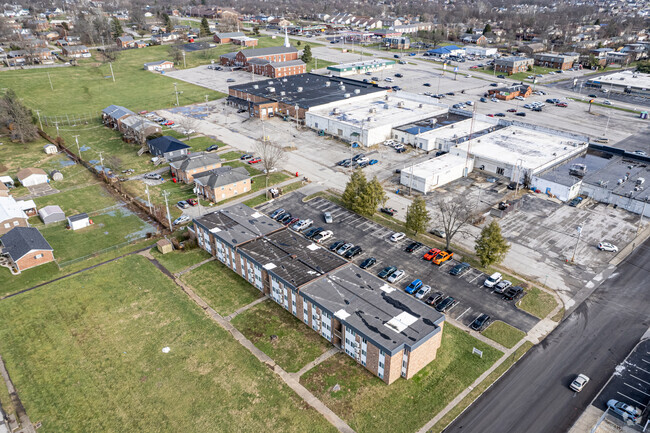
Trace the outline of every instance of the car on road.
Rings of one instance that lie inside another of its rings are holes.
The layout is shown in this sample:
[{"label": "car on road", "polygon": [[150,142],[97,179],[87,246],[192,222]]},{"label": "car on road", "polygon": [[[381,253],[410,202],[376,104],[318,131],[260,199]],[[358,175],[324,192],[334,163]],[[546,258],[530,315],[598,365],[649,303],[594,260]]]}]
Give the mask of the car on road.
[{"label": "car on road", "polygon": [[367,269],[373,266],[377,261],[375,257],[368,257],[370,258],[366,258],[360,265],[360,268],[363,269]]},{"label": "car on road", "polygon": [[569,206],[574,207],[578,206],[583,200],[583,197],[578,197],[580,196],[573,198],[568,204]]},{"label": "car on road", "polygon": [[436,292],[428,297],[425,301],[425,303],[429,305],[434,306],[441,300],[443,299],[444,295],[442,292]]},{"label": "car on road", "polygon": [[512,286],[512,282],[511,282],[507,280],[502,280],[494,286],[494,292],[497,293],[501,294],[505,292],[508,288]]},{"label": "car on road", "polygon": [[179,225],[190,221],[190,217],[187,215],[181,215],[181,216],[174,220],[173,224],[175,225]]},{"label": "car on road", "polygon": [[384,80],[384,81],[389,82],[393,82],[394,80],[390,77],[386,77]]},{"label": "car on road", "polygon": [[344,257],[349,259],[353,258],[358,255],[359,255],[363,252],[362,247],[358,246],[354,246],[354,247],[348,250],[344,255]]},{"label": "car on road", "polygon": [[494,116],[497,117],[506,117],[506,114],[504,113],[495,113]]},{"label": "car on road", "polygon": [[394,266],[387,266],[382,269],[377,275],[380,279],[385,279],[394,273],[398,269]]},{"label": "car on road", "polygon": [[257,157],[254,158],[248,161],[248,164],[256,164],[261,162],[261,158]]},{"label": "car on road", "polygon": [[639,419],[642,413],[640,409],[617,400],[612,399],[607,402],[608,408],[613,412],[621,416],[624,420],[630,419],[635,422]]},{"label": "car on road", "polygon": [[449,273],[452,275],[457,276],[461,276],[467,272],[471,269],[471,266],[467,263],[463,262],[458,264],[451,269]]},{"label": "car on road", "polygon": [[589,94],[588,96],[592,98],[597,98],[597,95],[595,94]]},{"label": "car on road", "polygon": [[618,247],[610,243],[604,242],[600,242],[597,247],[598,247],[599,250],[610,252],[618,252]]},{"label": "car on road", "polygon": [[419,242],[413,242],[406,247],[405,251],[409,253],[415,252],[423,246],[423,244]]},{"label": "car on road", "polygon": [[324,212],[323,216],[325,223],[330,224],[334,221],[333,220],[331,212]]},{"label": "car on road", "polygon": [[498,85],[498,83],[491,83],[490,86],[495,87],[499,86]]},{"label": "car on road", "polygon": [[431,291],[431,286],[427,285],[423,285],[415,294],[415,296],[416,298],[421,300],[422,299]]},{"label": "car on road", "polygon": [[423,85],[426,87],[431,87],[431,84],[429,83],[424,83]]},{"label": "car on road", "polygon": [[245,154],[240,157],[240,160],[244,161],[248,161],[253,159],[254,157],[253,155],[249,154]]},{"label": "car on road", "polygon": [[429,261],[430,261],[436,256],[440,253],[440,250],[436,248],[431,248],[428,252],[423,255],[423,259]]},{"label": "car on road", "polygon": [[579,374],[571,383],[569,386],[572,390],[576,392],[580,392],[589,381],[590,380],[587,376],[583,374]]},{"label": "car on road", "polygon": [[532,111],[536,112],[540,112],[542,111],[542,107],[538,106],[535,107],[534,108],[533,106]]},{"label": "car on road", "polygon": [[177,206],[181,209],[185,209],[190,207],[189,203],[187,201],[183,200],[182,200],[178,202],[177,201]]},{"label": "car on road", "polygon": [[397,242],[404,238],[405,238],[405,234],[402,232],[396,232],[398,233],[394,233],[390,238],[391,241],[393,242]]},{"label": "car on road", "polygon": [[453,253],[449,251],[441,251],[437,256],[432,259],[432,263],[433,263],[437,265],[441,265],[446,261],[452,258],[453,257]]},{"label": "car on road", "polygon": [[162,176],[160,174],[156,173],[148,173],[144,175],[145,180],[146,179],[153,180],[161,180],[162,178]]},{"label": "car on road", "polygon": [[497,284],[502,280],[502,276],[500,272],[496,272],[491,275],[485,280],[483,285],[486,287],[491,288],[495,286]]},{"label": "car on road", "polygon": [[397,73],[393,75],[398,78],[402,78],[403,76],[404,75],[400,73]]},{"label": "car on road", "polygon": [[526,117],[526,113],[524,112],[519,112],[514,114],[517,116],[522,117]]},{"label": "car on road", "polygon": [[612,105],[612,104],[610,100],[605,100],[601,103],[604,105]]},{"label": "car on road", "polygon": [[513,108],[509,108],[511,109],[506,110],[507,112],[516,113],[517,111],[517,110]]},{"label": "car on road", "polygon": [[568,104],[563,102],[561,102],[556,104],[557,107],[566,108],[568,107]]},{"label": "car on road", "polygon": [[314,242],[319,243],[323,242],[330,239],[333,235],[333,232],[330,230],[324,230],[313,237]]},{"label": "car on road", "polygon": [[481,97],[480,100],[480,102],[485,103],[489,102],[488,101],[485,97]]},{"label": "car on road", "polygon": [[390,283],[395,283],[399,281],[405,277],[405,271],[399,269],[394,272],[388,276],[387,281]]},{"label": "car on road", "polygon": [[215,144],[206,148],[207,153],[208,152],[212,152],[215,151],[219,149],[219,146]]},{"label": "car on road", "polygon": [[344,243],[337,251],[336,250],[337,254],[342,255],[344,254],[352,248],[354,247],[354,244],[350,243]]},{"label": "car on road", "polygon": [[448,297],[439,302],[435,307],[435,309],[439,312],[444,312],[454,307],[457,303],[457,302],[454,297],[449,296]]},{"label": "car on road", "polygon": [[416,279],[410,283],[405,289],[406,293],[410,294],[414,294],[417,291],[423,286],[423,282],[419,279]]},{"label": "car on road", "polygon": [[524,290],[522,287],[516,286],[510,286],[504,293],[504,299],[507,300],[514,300],[518,298],[523,294]]},{"label": "car on road", "polygon": [[501,75],[497,75],[497,78],[504,79],[505,77],[506,76],[499,74]]},{"label": "car on road", "polygon": [[489,321],[490,317],[489,315],[485,314],[481,314],[470,324],[470,328],[478,332],[482,331],[486,326]]}]

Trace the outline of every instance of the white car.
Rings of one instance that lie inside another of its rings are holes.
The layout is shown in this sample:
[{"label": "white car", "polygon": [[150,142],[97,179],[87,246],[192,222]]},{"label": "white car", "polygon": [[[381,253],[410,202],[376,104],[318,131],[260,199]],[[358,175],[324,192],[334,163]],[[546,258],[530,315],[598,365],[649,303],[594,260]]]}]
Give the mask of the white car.
[{"label": "white car", "polygon": [[484,281],[484,286],[490,288],[494,287],[497,284],[502,280],[502,276],[499,272],[495,272]]},{"label": "white car", "polygon": [[494,97],[490,99],[492,100],[490,101],[494,102],[498,102],[498,99]]},{"label": "white car", "polygon": [[618,247],[610,243],[604,242],[600,242],[597,247],[598,247],[599,250],[610,252],[618,252]]},{"label": "white car", "polygon": [[524,99],[524,97],[520,96],[515,97],[516,101],[517,100],[523,101]]},{"label": "white car", "polygon": [[384,81],[389,82],[393,82],[394,80],[390,77],[388,77],[384,79],[386,80]]},{"label": "white car", "polygon": [[350,243],[346,243],[340,247],[337,251],[338,254],[341,255],[345,254],[347,251],[354,247],[354,244]]},{"label": "white car", "polygon": [[356,161],[357,165],[364,164],[362,163],[367,163],[371,160],[370,159],[366,157],[361,157],[363,158],[360,158]]},{"label": "white car", "polygon": [[398,143],[393,146],[395,150],[401,150],[405,149],[404,145],[400,143]]},{"label": "white car", "polygon": [[611,101],[607,100],[604,100],[603,103],[605,105],[612,105]]},{"label": "white car", "polygon": [[583,374],[579,374],[571,383],[569,387],[574,391],[576,392],[580,392],[589,381],[590,380],[587,376]]},{"label": "white car", "polygon": [[182,215],[175,220],[174,220],[173,224],[175,225],[179,225],[190,221],[190,217],[186,215]]},{"label": "white car", "polygon": [[317,235],[313,238],[314,242],[319,243],[320,243],[329,239],[333,236],[333,232],[330,230],[325,230]]},{"label": "white car", "polygon": [[405,238],[405,233],[401,232],[396,232],[398,233],[394,233],[390,238],[391,241],[393,242],[397,242],[404,238]]},{"label": "white car", "polygon": [[427,295],[429,294],[431,290],[431,286],[427,285],[424,285],[416,292],[415,297],[418,299],[422,299]]},{"label": "white car", "polygon": [[394,272],[388,277],[387,281],[390,283],[395,283],[399,281],[404,278],[405,275],[405,271],[400,269]]}]

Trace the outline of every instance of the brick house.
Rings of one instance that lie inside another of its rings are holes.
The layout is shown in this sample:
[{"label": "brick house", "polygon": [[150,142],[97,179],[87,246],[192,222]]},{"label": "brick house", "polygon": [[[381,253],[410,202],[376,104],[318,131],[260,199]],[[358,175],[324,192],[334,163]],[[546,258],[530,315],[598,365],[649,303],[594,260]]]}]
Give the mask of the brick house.
[{"label": "brick house", "polygon": [[524,84],[516,84],[511,86],[503,88],[492,89],[488,90],[488,94],[502,100],[510,100],[520,96],[525,98],[529,97],[532,93],[532,87]]},{"label": "brick house", "polygon": [[[224,57],[227,59],[226,66],[238,66],[243,67],[248,71],[252,70],[248,63],[253,59],[257,59],[266,60],[270,62],[285,62],[299,59],[297,48],[280,46],[276,47],[261,48],[242,50],[239,51],[233,56]],[[223,55],[220,59],[224,59]],[[224,64],[223,60],[221,63]]]},{"label": "brick house", "polygon": [[222,44],[231,43],[233,38],[237,37],[241,38],[246,36],[243,32],[226,32],[224,33],[217,33],[213,36],[213,40],[215,43]]},{"label": "brick house", "polygon": [[562,70],[567,70],[573,66],[574,62],[577,61],[579,56],[558,54],[556,53],[539,53],[534,55],[534,63],[536,66],[540,66]]},{"label": "brick house", "polygon": [[65,45],[61,47],[62,54],[67,57],[78,58],[87,58],[91,57],[91,53],[90,53],[88,48],[84,45],[76,45],[72,46],[68,45]]},{"label": "brick house", "polygon": [[251,179],[249,174],[245,167],[236,167],[225,166],[193,175],[196,194],[204,197],[204,198],[213,202],[217,202],[251,191]]},{"label": "brick house", "polygon": [[168,161],[181,157],[188,154],[188,150],[190,146],[171,136],[164,136],[156,138],[147,141],[148,148],[151,154],[155,156],[161,157]]},{"label": "brick house", "polygon": [[122,36],[118,37],[116,41],[118,46],[119,47],[123,49],[126,48],[131,48],[135,47],[135,41],[132,36],[128,35],[124,36]]},{"label": "brick house", "polygon": [[0,237],[0,242],[2,246],[1,254],[10,260],[13,268],[19,273],[24,270],[50,262],[54,260],[53,249],[37,229],[29,227],[17,227]]},{"label": "brick house", "polygon": [[271,62],[261,59],[253,59],[248,63],[252,69],[254,74],[266,76],[271,78],[282,77],[306,73],[306,65],[301,59],[283,62]]},{"label": "brick house", "polygon": [[258,39],[252,38],[246,36],[242,36],[240,37],[232,37],[231,40],[234,45],[237,45],[245,47],[253,47],[258,45]]},{"label": "brick house", "polygon": [[121,127],[121,123],[126,117],[134,115],[135,113],[121,106],[112,105],[102,110],[102,120],[105,125],[114,129],[118,129]]},{"label": "brick house", "polygon": [[14,198],[8,194],[5,196],[0,196],[0,234],[6,233],[16,227],[29,227],[28,217],[19,204]]},{"label": "brick house", "polygon": [[206,215],[194,221],[194,229],[199,245],[236,273],[324,338],[389,385],[401,377],[409,379],[436,358],[437,350],[440,346],[444,324],[444,316],[400,290],[393,288],[384,281],[299,235],[255,210],[239,204]]},{"label": "brick house", "polygon": [[203,152],[186,155],[171,162],[170,164],[172,176],[185,183],[189,184],[194,181],[194,175],[212,170],[221,167],[221,159],[218,154]]},{"label": "brick house", "polygon": [[535,60],[531,58],[523,57],[507,57],[503,58],[495,59],[494,63],[494,67],[497,72],[502,72],[506,73],[510,75],[521,72],[527,72],[529,66],[533,67]]}]

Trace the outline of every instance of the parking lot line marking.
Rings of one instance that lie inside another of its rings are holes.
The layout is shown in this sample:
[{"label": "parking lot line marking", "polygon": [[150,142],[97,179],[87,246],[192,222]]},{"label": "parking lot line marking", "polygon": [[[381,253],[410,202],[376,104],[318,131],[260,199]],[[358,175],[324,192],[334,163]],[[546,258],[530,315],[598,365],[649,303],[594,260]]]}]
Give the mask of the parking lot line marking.
[{"label": "parking lot line marking", "polygon": [[469,311],[471,310],[471,307],[468,307],[465,311],[458,316],[457,315],[456,320],[461,320],[459,319]]},{"label": "parking lot line marking", "polygon": [[644,407],[646,406],[641,403],[622,393],[617,391],[617,395],[618,394],[636,403],[641,406],[642,406],[642,409],[646,408]]},{"label": "parking lot line marking", "polygon": [[478,278],[482,276],[482,273],[481,273],[477,275],[477,276],[468,282],[472,283],[478,279]]},{"label": "parking lot line marking", "polygon": [[650,394],[646,392],[642,391],[635,387],[625,382],[624,381],[624,385],[625,385],[635,390],[636,391],[648,396],[650,396]]},{"label": "parking lot line marking", "polygon": [[637,368],[645,373],[650,374],[650,371],[649,371],[637,366]]},{"label": "parking lot line marking", "polygon": [[650,382],[644,380],[639,378],[640,377],[635,376],[631,374],[630,375],[630,376],[640,381],[649,385],[650,385]]}]

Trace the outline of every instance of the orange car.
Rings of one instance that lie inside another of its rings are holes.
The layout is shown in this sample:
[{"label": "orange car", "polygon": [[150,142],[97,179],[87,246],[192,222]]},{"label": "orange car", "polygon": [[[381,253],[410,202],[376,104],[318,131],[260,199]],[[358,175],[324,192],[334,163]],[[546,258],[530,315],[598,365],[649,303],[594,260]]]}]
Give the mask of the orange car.
[{"label": "orange car", "polygon": [[432,262],[437,265],[440,265],[446,261],[452,258],[453,254],[453,252],[447,251],[440,251],[439,254],[432,259]]},{"label": "orange car", "polygon": [[441,252],[440,250],[435,248],[431,248],[428,252],[424,254],[423,259],[429,261],[430,261],[435,257]]}]

